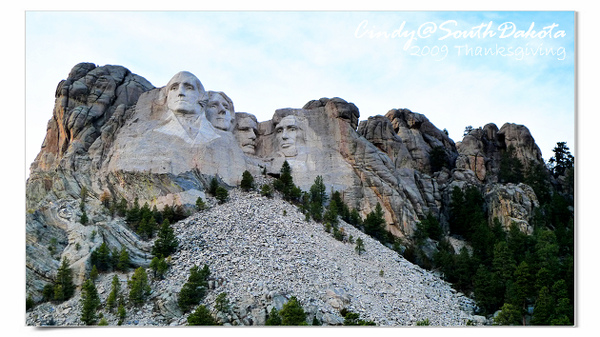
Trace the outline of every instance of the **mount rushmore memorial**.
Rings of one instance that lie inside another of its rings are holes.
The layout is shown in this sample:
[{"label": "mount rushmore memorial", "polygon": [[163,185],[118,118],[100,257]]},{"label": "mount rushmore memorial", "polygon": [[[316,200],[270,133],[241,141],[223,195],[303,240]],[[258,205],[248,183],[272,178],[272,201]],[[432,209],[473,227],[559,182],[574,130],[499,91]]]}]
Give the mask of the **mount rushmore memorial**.
[{"label": "mount rushmore memorial", "polygon": [[[494,123],[466,131],[463,141],[456,143],[422,114],[405,109],[391,109],[387,113],[361,120],[358,106],[337,97],[310,100],[301,108],[278,108],[270,120],[260,121],[250,112],[235,112],[234,101],[225,92],[208,90],[196,75],[182,70],[161,88],[121,66],[80,63],[57,85],[55,105],[40,152],[32,164],[26,187],[26,283],[28,306],[27,325],[79,325],[102,321],[111,325],[184,325],[193,322],[181,302],[191,266],[210,268],[201,303],[219,325],[266,325],[296,301],[302,305],[306,324],[341,325],[350,320],[348,313],[357,313],[363,321],[378,325],[444,325],[493,324],[493,315],[506,300],[487,305],[475,286],[451,287],[458,281],[436,261],[446,251],[456,260],[462,251],[478,257],[476,229],[458,226],[457,200],[477,191],[482,220],[492,235],[535,237],[546,205],[557,194],[572,204],[568,172],[553,176],[527,127],[509,122],[498,128]],[[123,301],[123,317],[108,304],[113,276],[125,297],[141,269],[153,274],[142,304]],[[318,181],[325,196],[322,213],[335,201],[354,212],[359,224],[353,224],[341,213],[333,220],[311,218],[306,204]],[[289,171],[298,194],[291,200],[259,190],[275,185]],[[170,228],[178,246],[167,254],[157,254],[156,245]],[[66,285],[56,286],[58,275],[66,270],[73,275],[73,296],[60,297]],[[528,172],[538,172],[553,189],[543,196]],[[119,269],[116,262],[101,268],[103,249],[114,262],[126,254],[127,267]],[[370,234],[367,220],[378,214],[384,234]],[[494,243],[479,263],[471,261],[473,271],[494,259]],[[165,229],[159,229],[166,210],[180,214]],[[423,235],[423,224],[431,224],[434,218],[441,235]],[[162,256],[168,267],[161,277],[156,277],[155,259]],[[254,178],[253,188],[240,190],[246,172]],[[99,300],[90,315],[86,301],[94,291]],[[214,184],[228,192],[228,199],[215,199]],[[153,228],[146,232],[149,220],[130,214],[153,213]],[[505,178],[514,169],[519,179]],[[532,319],[531,313],[523,314],[523,321]]]}]

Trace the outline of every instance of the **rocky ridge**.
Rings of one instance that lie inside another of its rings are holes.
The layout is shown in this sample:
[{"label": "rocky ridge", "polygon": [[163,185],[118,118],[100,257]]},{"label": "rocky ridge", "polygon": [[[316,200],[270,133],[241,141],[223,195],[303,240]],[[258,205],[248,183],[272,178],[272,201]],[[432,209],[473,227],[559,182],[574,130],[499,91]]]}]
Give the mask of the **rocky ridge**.
[{"label": "rocky ridge", "polygon": [[[412,264],[396,253],[348,224],[340,222],[346,233],[364,241],[366,252],[359,256],[354,249],[354,244],[338,241],[323,229],[323,225],[312,221],[307,222],[296,207],[276,197],[272,199],[260,196],[257,192],[242,192],[237,189],[230,191],[230,201],[218,206],[211,197],[212,208],[198,213],[172,226],[180,242],[179,249],[171,256],[171,265],[164,280],[152,282],[152,293],[146,304],[138,308],[129,308],[124,325],[186,325],[187,314],[182,314],[176,304],[177,294],[187,279],[191,266],[208,264],[211,272],[208,294],[203,303],[213,311],[216,295],[225,292],[233,307],[231,313],[217,313],[215,317],[227,325],[263,325],[272,307],[280,309],[291,296],[296,296],[308,314],[308,324],[314,316],[325,325],[340,325],[344,322],[339,312],[343,308],[360,314],[361,318],[371,320],[382,326],[396,326],[413,325],[418,321],[429,319],[432,325],[464,325],[469,321],[482,323],[486,320],[473,314],[474,302],[452,289],[450,285],[432,273]],[[79,325],[80,298],[79,293],[70,300],[55,306],[47,302],[27,313],[27,325]],[[103,303],[110,292],[112,273],[103,275],[96,283]],[[117,323],[113,314],[104,313],[110,325]],[[125,290],[128,275],[117,273]]]}]

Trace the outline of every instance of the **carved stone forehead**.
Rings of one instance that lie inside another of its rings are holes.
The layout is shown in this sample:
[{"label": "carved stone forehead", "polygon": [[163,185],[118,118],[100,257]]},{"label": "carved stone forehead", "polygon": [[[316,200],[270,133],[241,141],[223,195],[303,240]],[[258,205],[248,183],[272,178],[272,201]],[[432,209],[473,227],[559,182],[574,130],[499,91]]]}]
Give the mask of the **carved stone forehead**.
[{"label": "carved stone forehead", "polygon": [[174,83],[188,83],[194,85],[194,86],[199,92],[204,94],[205,90],[200,80],[193,74],[189,72],[185,71],[181,71],[174,75],[171,79],[167,84],[167,87],[171,86]]},{"label": "carved stone forehead", "polygon": [[253,119],[249,116],[244,116],[236,115],[237,124],[237,128],[239,129],[248,128],[257,129],[258,127],[258,123]]},{"label": "carved stone forehead", "polygon": [[297,117],[292,115],[289,115],[280,120],[276,127],[279,128],[291,125],[295,125],[298,126],[299,122],[298,118]]}]

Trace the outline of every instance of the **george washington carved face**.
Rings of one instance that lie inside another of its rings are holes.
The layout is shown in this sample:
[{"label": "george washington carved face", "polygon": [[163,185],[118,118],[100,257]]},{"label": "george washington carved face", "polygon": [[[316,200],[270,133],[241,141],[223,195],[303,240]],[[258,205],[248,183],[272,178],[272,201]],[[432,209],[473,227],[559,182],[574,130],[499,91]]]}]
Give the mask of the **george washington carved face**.
[{"label": "george washington carved face", "polygon": [[188,72],[179,72],[170,80],[165,88],[167,96],[166,101],[168,109],[177,114],[185,115],[194,114],[199,114],[202,107],[201,100],[205,97],[206,93],[201,83],[196,76]]}]

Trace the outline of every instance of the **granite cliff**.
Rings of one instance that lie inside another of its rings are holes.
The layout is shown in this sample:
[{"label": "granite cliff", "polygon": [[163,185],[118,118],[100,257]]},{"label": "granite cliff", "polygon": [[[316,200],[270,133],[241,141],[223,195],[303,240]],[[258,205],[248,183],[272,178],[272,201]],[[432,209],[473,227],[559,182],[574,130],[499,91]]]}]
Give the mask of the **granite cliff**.
[{"label": "granite cliff", "polygon": [[[498,179],[501,157],[510,147],[525,166],[543,163],[541,153],[526,126],[507,123],[500,128],[492,124],[473,130],[457,144],[424,116],[406,109],[397,109],[361,121],[358,107],[340,98],[322,98],[310,101],[301,108],[276,109],[271,120],[259,121],[250,113],[235,112],[232,100],[224,93],[206,90],[198,78],[187,72],[178,73],[164,87],[155,87],[142,77],[120,66],[99,66],[83,62],[73,68],[66,79],[57,84],[55,105],[40,152],[31,166],[26,188],[27,201],[27,290],[39,299],[43,285],[52,279],[61,259],[67,256],[76,275],[76,283],[81,284],[89,271],[90,254],[103,242],[114,248],[128,250],[134,265],[147,266],[150,261],[151,242],[142,239],[121,222],[102,212],[102,199],[137,201],[162,209],[166,205],[180,205],[191,211],[198,197],[208,200],[207,189],[212,178],[232,189],[240,184],[243,170],[260,177],[264,172],[276,178],[285,160],[291,166],[294,183],[307,192],[318,175],[322,177],[328,192],[339,191],[345,203],[364,217],[375,209],[377,204],[382,205],[387,230],[408,246],[420,220],[432,213],[447,233],[451,192],[455,186],[463,190],[472,185],[485,195],[490,225],[496,217],[506,229],[515,221],[525,233],[531,231],[531,222],[538,200],[532,188],[524,184],[501,183]],[[187,241],[185,226],[201,226],[197,216],[177,225],[182,243]],[[415,320],[382,316],[372,317],[380,324],[409,324]],[[160,324],[178,322],[164,307]],[[316,301],[315,294],[328,293],[324,288],[304,297],[302,301]],[[84,209],[91,220],[85,226],[79,220]],[[441,324],[464,324],[465,320],[454,318]],[[87,197],[84,207],[79,207],[83,189]],[[356,294],[373,291],[374,284],[367,290],[353,290]],[[272,305],[273,294],[260,305]],[[57,250],[48,252],[52,237]],[[313,312],[327,312],[320,303]],[[258,289],[252,305],[263,295]],[[250,301],[244,293],[237,300]],[[215,239],[202,233],[204,241]],[[399,256],[400,264],[408,263]]]}]

